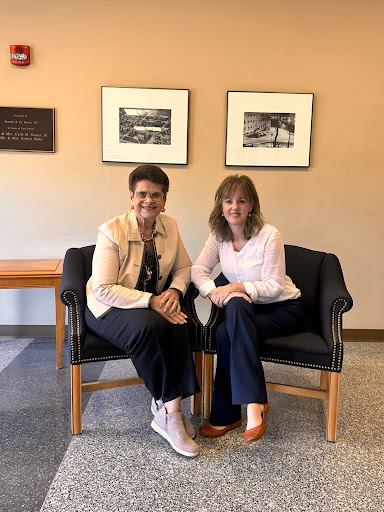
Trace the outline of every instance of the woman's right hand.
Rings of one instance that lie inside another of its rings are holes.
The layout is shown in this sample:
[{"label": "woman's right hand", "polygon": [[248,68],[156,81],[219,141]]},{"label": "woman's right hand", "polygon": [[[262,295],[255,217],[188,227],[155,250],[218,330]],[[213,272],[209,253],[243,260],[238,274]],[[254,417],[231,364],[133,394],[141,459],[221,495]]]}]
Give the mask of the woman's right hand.
[{"label": "woman's right hand", "polygon": [[163,298],[160,294],[160,296],[153,296],[153,297],[150,303],[150,309],[151,309],[157,312],[167,320],[171,323],[175,325],[181,325],[187,323],[187,315],[180,310],[174,310],[173,312],[169,311],[164,311],[163,304]]},{"label": "woman's right hand", "polygon": [[223,306],[226,306],[227,304],[232,298],[237,297],[242,298],[248,302],[248,303],[252,304],[252,301],[248,295],[244,293],[240,292],[233,292],[227,296],[223,303]]}]

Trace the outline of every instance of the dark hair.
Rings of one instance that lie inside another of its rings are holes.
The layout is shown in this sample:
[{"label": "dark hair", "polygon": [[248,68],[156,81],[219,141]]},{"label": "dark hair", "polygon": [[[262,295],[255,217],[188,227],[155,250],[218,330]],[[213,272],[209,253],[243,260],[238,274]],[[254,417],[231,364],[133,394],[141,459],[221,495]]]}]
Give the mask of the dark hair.
[{"label": "dark hair", "polygon": [[232,234],[229,226],[224,216],[222,216],[222,201],[231,196],[236,189],[240,189],[247,199],[249,201],[253,203],[253,208],[250,214],[247,218],[244,230],[244,238],[249,239],[258,233],[264,224],[264,219],[260,209],[260,201],[256,189],[252,180],[247,175],[234,175],[226,177],[218,188],[215,195],[215,203],[209,218],[209,225],[212,231],[220,241],[228,241],[232,240]]},{"label": "dark hair", "polygon": [[169,181],[168,177],[163,170],[159,167],[155,165],[149,164],[145,164],[140,166],[133,170],[129,176],[129,191],[134,192],[137,184],[139,181],[146,180],[153,182],[153,183],[161,185],[163,194],[167,194],[169,187]]}]

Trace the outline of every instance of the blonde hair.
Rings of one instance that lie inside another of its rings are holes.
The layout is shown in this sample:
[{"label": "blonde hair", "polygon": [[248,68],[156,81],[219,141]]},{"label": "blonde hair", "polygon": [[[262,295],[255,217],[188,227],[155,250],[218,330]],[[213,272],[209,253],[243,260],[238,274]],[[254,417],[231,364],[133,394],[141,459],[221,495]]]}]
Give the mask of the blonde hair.
[{"label": "blonde hair", "polygon": [[244,230],[244,238],[249,239],[260,231],[265,222],[260,210],[260,201],[256,189],[252,180],[247,175],[234,175],[226,177],[218,188],[215,195],[215,202],[209,218],[209,225],[213,234],[221,241],[232,241],[232,234],[229,225],[222,213],[222,202],[233,194],[235,190],[240,189],[249,202],[253,202],[253,208],[247,218]]}]

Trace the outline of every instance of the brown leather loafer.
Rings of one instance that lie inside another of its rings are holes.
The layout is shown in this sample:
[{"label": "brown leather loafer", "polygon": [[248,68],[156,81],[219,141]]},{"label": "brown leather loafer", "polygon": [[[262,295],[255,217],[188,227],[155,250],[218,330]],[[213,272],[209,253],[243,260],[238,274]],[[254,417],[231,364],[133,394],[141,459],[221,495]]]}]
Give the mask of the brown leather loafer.
[{"label": "brown leather loafer", "polygon": [[259,439],[265,434],[266,428],[264,420],[260,425],[259,425],[251,429],[245,430],[244,435],[244,439],[246,443],[247,443],[258,440]]},{"label": "brown leather loafer", "polygon": [[236,422],[230,425],[228,425],[219,430],[219,429],[214,428],[208,423],[203,424],[200,428],[199,431],[203,436],[210,438],[215,438],[219,437],[223,435],[229,431],[238,427],[241,425],[241,419]]}]

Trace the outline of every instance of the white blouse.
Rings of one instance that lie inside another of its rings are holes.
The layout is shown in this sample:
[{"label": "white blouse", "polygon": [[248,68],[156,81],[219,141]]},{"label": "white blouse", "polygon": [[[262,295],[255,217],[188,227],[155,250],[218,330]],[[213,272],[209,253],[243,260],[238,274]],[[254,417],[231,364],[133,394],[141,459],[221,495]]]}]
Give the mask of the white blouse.
[{"label": "white blouse", "polygon": [[199,290],[202,297],[206,297],[216,286],[210,275],[220,261],[222,273],[230,283],[243,283],[247,294],[254,303],[269,303],[283,301],[300,297],[300,291],[286,274],[284,245],[279,231],[274,227],[265,223],[260,232],[249,240],[239,252],[234,251],[232,242],[219,242],[215,236],[211,233],[200,255],[192,266],[191,273],[192,281]]}]

